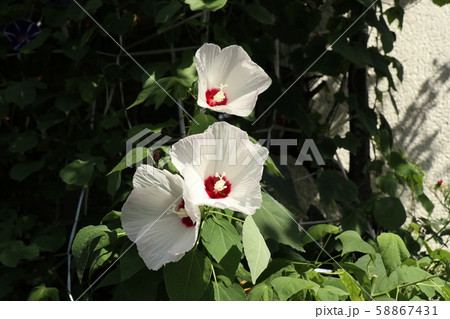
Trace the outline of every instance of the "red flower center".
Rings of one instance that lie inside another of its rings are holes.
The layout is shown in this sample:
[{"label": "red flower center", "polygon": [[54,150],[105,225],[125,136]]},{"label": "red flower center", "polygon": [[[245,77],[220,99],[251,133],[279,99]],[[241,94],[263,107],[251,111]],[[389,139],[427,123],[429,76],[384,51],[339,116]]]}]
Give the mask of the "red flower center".
[{"label": "red flower center", "polygon": [[224,173],[221,175],[217,173],[213,176],[209,176],[204,182],[205,186],[205,191],[206,191],[210,198],[226,198],[229,194],[231,191],[231,184],[226,178]]},{"label": "red flower center", "polygon": [[195,224],[188,215],[186,218],[181,216],[186,215],[186,212],[179,212],[183,209],[184,211],[185,207],[185,203],[183,198],[177,208],[177,213],[179,213],[178,216],[179,216],[182,223],[188,228],[195,226]]},{"label": "red flower center", "polygon": [[214,89],[207,90],[205,94],[208,105],[214,107],[214,106],[225,105],[227,104],[228,99],[224,91],[222,89],[224,88],[212,88]]}]

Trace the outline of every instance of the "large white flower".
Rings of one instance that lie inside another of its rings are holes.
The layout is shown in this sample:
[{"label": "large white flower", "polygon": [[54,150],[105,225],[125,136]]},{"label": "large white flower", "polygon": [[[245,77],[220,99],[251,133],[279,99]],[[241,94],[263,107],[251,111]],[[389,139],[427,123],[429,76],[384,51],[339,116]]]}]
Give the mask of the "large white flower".
[{"label": "large white flower", "polygon": [[259,182],[262,176],[264,162],[267,158],[269,152],[266,148],[251,142],[248,137],[247,133],[234,126],[224,122],[218,122],[213,124],[203,133],[189,136],[179,141],[173,145],[170,153],[173,163],[183,176],[187,193],[195,205],[204,205],[221,208],[227,208],[251,215],[260,207],[262,199]]},{"label": "large white flower", "polygon": [[197,103],[202,107],[211,109],[215,111],[227,113],[245,117],[251,113],[255,106],[258,95],[266,90],[271,84],[271,80],[264,70],[251,60],[247,53],[240,46],[232,45],[227,47],[222,50],[215,44],[206,43],[195,53],[195,61],[199,79],[198,84],[199,89],[198,94]]},{"label": "large white flower", "polygon": [[197,206],[192,205],[192,201],[183,192],[183,179],[165,170],[159,170],[147,165],[141,165],[137,170],[133,178],[133,189],[122,209],[122,226],[127,235],[137,246],[140,255],[149,269],[157,270],[162,267],[165,263],[177,261],[183,257],[184,253],[192,249],[197,239],[200,222],[200,212]]}]

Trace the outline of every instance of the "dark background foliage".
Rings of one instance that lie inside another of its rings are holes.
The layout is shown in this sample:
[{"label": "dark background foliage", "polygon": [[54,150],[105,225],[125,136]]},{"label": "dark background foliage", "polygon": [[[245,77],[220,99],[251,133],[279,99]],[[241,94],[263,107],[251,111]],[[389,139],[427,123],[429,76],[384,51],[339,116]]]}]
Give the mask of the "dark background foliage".
[{"label": "dark background foliage", "polygon": [[[378,81],[387,81],[389,90],[395,90],[393,77],[402,78],[402,64],[390,55],[396,36],[389,28],[390,22],[402,23],[403,11],[397,0],[393,7],[383,8],[378,1],[340,38],[343,33],[373,2],[364,0],[283,1],[269,0],[254,1],[108,0],[88,0],[79,2],[98,21],[117,43],[110,38],[72,1],[27,0],[22,3],[6,0],[0,3],[0,27],[21,18],[40,23],[41,32],[17,53],[5,36],[0,38],[0,143],[1,147],[0,252],[0,299],[9,300],[33,299],[40,292],[46,298],[67,300],[67,252],[76,213],[80,213],[77,230],[88,225],[97,225],[110,210],[119,210],[131,189],[132,168],[107,175],[124,156],[126,140],[145,128],[178,139],[189,129],[190,118],[179,113],[175,103],[149,79],[147,90],[141,91],[149,76],[118,47],[119,43],[192,115],[197,109],[192,56],[205,41],[223,46],[239,44],[272,77],[273,84],[259,99],[252,121],[262,116],[253,126],[249,120],[227,116],[222,118],[246,130],[255,138],[296,138],[300,147],[289,147],[290,155],[297,157],[304,139],[314,139],[326,163],[322,168],[314,162],[306,162],[301,176],[311,175],[321,196],[323,206],[314,205],[295,190],[292,172],[281,166],[284,180],[268,169],[263,180],[273,187],[273,194],[293,212],[298,220],[307,221],[334,219],[345,230],[356,230],[369,240],[385,230],[401,232],[412,252],[418,252],[420,247],[408,231],[398,230],[407,218],[396,189],[400,185],[410,186],[417,200],[431,213],[432,204],[423,193],[422,172],[399,152],[393,150],[391,130],[381,113],[368,105],[367,70],[371,71]],[[162,283],[162,272],[141,272],[121,283],[116,292],[97,286],[96,299],[166,299],[164,285],[156,284],[150,289],[136,290],[136,284],[145,280]],[[125,239],[116,233],[107,240],[119,243],[107,258],[96,257],[97,266],[92,268],[82,284],[72,275],[72,293],[77,296],[105,269],[123,248]],[[340,138],[330,131],[338,111],[343,105],[350,118],[350,131]],[[351,151],[350,171],[346,173],[334,157],[337,147]],[[381,47],[367,47],[367,26],[376,28]],[[320,113],[312,102],[320,95],[328,96],[333,102]],[[369,146],[373,141],[382,155],[374,161],[369,156]],[[271,153],[276,163],[280,148],[271,146]],[[334,47],[309,67],[332,43]],[[284,92],[286,92],[272,108],[267,108]],[[338,86],[331,86],[329,79],[334,79]]]}]

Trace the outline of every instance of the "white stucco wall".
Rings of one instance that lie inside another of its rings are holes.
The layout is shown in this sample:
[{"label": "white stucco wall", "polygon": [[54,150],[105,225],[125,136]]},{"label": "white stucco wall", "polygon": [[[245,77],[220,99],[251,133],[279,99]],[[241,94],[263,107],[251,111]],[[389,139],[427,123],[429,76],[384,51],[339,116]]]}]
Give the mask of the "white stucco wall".
[{"label": "white stucco wall", "polygon": [[[388,54],[395,57],[404,65],[404,79],[402,83],[397,83],[398,92],[394,95],[397,102],[399,113],[398,117],[390,103],[388,95],[384,96],[384,101],[388,103],[384,108],[384,113],[392,127],[395,139],[395,147],[403,150],[411,160],[420,166],[425,172],[426,183],[432,185],[441,179],[450,186],[450,57],[450,5],[439,7],[433,4],[431,0],[404,0],[405,12],[402,31],[394,27],[397,39],[394,45],[394,50]],[[433,195],[428,192],[429,197],[433,200],[435,207],[432,217],[436,218],[449,215],[438,202]],[[405,203],[410,213],[426,215],[425,211],[418,205],[414,211],[407,196],[403,197]]]}]

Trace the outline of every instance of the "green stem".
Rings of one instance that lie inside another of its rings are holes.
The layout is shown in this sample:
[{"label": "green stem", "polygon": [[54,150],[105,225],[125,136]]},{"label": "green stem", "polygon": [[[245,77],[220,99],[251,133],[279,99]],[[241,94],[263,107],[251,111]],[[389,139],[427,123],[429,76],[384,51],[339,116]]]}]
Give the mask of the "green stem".
[{"label": "green stem", "polygon": [[[202,236],[198,235],[197,238],[197,240],[193,249],[196,250],[197,247],[200,241],[200,237]],[[204,220],[202,220],[201,223],[199,231],[199,234],[201,234],[201,231],[204,224]]]},{"label": "green stem", "polygon": [[231,216],[228,215],[220,212],[214,211],[210,211],[208,212],[220,215],[233,219],[242,223],[244,223],[244,220]]},{"label": "green stem", "polygon": [[[397,285],[397,290],[413,285],[415,285],[422,282],[429,280],[436,277],[439,277],[439,275],[434,275],[427,278],[410,283],[405,284],[398,286]],[[392,289],[391,290],[376,294],[373,294],[372,297],[376,297],[388,294]]]},{"label": "green stem", "polygon": [[217,280],[214,268],[214,267],[211,263],[211,267],[214,280],[217,285]]},{"label": "green stem", "polygon": [[317,264],[320,257],[325,248],[329,241],[331,237],[331,233],[327,238],[326,242],[325,243],[322,247],[322,248],[319,253],[315,261],[316,265]]}]

